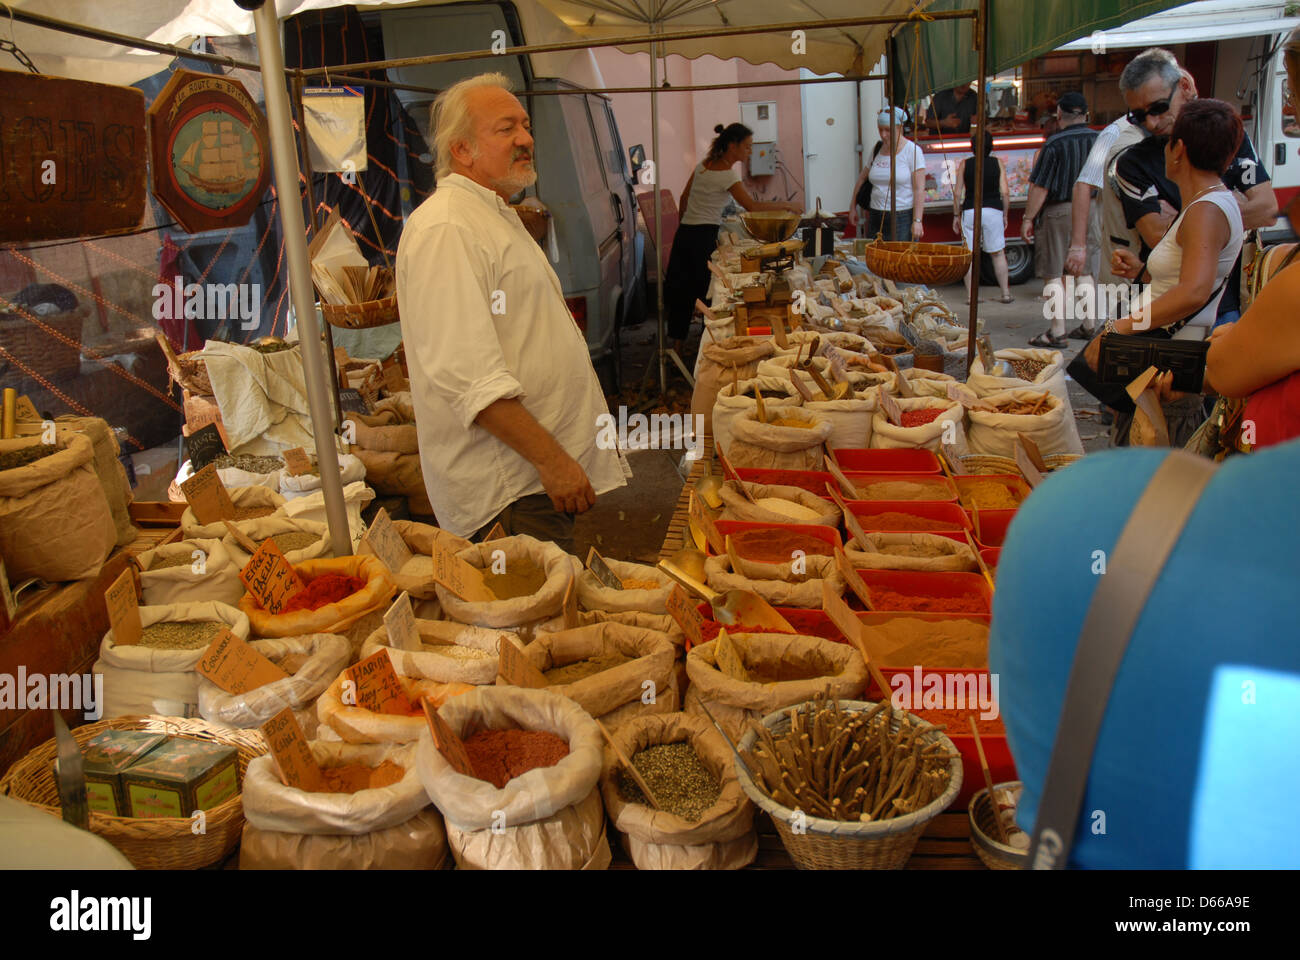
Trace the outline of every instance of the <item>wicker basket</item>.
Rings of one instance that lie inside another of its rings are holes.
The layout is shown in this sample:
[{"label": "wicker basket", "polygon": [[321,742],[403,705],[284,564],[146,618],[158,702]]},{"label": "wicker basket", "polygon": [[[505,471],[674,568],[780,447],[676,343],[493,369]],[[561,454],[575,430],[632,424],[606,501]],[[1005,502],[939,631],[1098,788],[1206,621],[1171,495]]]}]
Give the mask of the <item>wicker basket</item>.
[{"label": "wicker basket", "polygon": [[[829,820],[805,815],[806,831],[795,834],[788,823],[795,813],[761,792],[738,762],[737,773],[742,788],[759,809],[769,814],[787,851],[800,869],[901,869],[909,859],[919,838],[931,820],[948,807],[960,792],[962,780],[962,762],[954,745],[943,733],[935,731],[931,737],[946,743],[954,758],[949,762],[950,782],[944,793],[921,810],[892,819],[867,823]],[[774,732],[787,732],[790,726],[789,706],[764,717],[762,723]],[[876,705],[871,702],[840,700],[840,708],[848,712],[862,712]],[[739,746],[742,751],[752,749],[758,733],[752,728],[745,733]],[[899,713],[894,712],[892,730],[897,731],[900,721]]]},{"label": "wicker basket", "polygon": [[[1028,851],[1015,848],[995,840],[996,827],[993,809],[987,788],[982,788],[972,797],[968,809],[970,824],[970,840],[973,848],[985,866],[992,870],[1021,870],[1028,868]],[[1007,789],[1021,785],[1020,780],[994,784],[994,790]]]},{"label": "wicker basket", "polygon": [[962,246],[932,243],[875,241],[866,245],[864,259],[869,270],[880,277],[899,282],[940,286],[956,282],[962,278],[970,267],[972,256],[970,250]]},{"label": "wicker basket", "polygon": [[7,380],[35,375],[49,380],[64,381],[79,375],[81,362],[82,326],[90,311],[85,307],[57,314],[36,317],[40,322],[57,331],[72,341],[72,345],[65,343],[28,318],[16,313],[0,313],[0,346],[15,358],[16,363],[11,364],[0,358],[0,371]]},{"label": "wicker basket", "polygon": [[364,329],[388,325],[399,322],[398,305],[396,295],[379,300],[337,305],[321,301],[320,306],[324,318],[333,326],[350,329]]},{"label": "wicker basket", "polygon": [[[139,869],[193,869],[217,863],[229,855],[239,841],[244,823],[241,793],[206,811],[206,833],[195,835],[191,818],[129,818],[91,812],[88,829],[108,841]],[[227,728],[198,719],[153,716],[118,717],[82,726],[71,731],[80,746],[107,729],[151,731],[237,747],[240,784],[251,759],[267,752],[265,743],[259,731]],[[49,740],[27,753],[9,769],[0,784],[0,795],[10,796],[58,818],[62,812],[53,767],[57,754],[57,741]]]},{"label": "wicker basket", "polygon": [[[989,455],[968,455],[960,458],[957,473],[968,475],[1009,474],[1024,477],[1014,458]],[[1080,459],[1082,455],[1068,454],[1051,454],[1042,459],[1051,472],[1056,472]]]}]

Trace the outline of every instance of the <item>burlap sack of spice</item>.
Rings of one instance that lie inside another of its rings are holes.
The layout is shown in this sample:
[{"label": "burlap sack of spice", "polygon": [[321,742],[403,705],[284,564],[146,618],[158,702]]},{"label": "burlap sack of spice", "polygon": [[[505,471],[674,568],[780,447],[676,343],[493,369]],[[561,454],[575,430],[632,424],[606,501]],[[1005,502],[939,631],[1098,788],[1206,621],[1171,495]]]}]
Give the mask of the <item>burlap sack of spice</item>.
[{"label": "burlap sack of spice", "polygon": [[[715,662],[716,640],[693,647],[687,656],[687,670],[692,684],[685,700],[686,714],[704,715],[699,705],[702,701],[732,739],[737,742],[748,720],[759,720],[768,713],[808,700],[827,689],[833,698],[858,699],[865,690],[868,673],[863,657],[852,646],[814,637],[788,634],[740,634],[731,635],[747,670],[757,674],[756,680],[740,680],[722,673]],[[778,678],[810,673],[814,676],[788,680]]]},{"label": "burlap sack of spice", "polygon": [[[82,434],[90,439],[94,448],[93,467],[105,495],[116,531],[115,546],[124,546],[136,537],[136,529],[130,519],[128,508],[133,499],[126,471],[120,460],[121,449],[114,433],[103,418],[65,415],[55,419],[57,440],[71,433]],[[28,421],[15,424],[15,437],[40,436],[44,431],[44,421]]]},{"label": "burlap sack of spice", "polygon": [[[256,543],[278,534],[303,533],[313,535],[317,541],[304,547],[284,552],[285,559],[294,566],[308,560],[334,557],[328,524],[313,521],[294,519],[287,516],[275,516],[263,519],[248,521],[240,527],[241,532]],[[240,569],[251,559],[251,554],[228,532],[221,542]]]},{"label": "burlap sack of spice", "polygon": [[[89,436],[69,433],[56,442],[57,452],[24,466],[0,471],[0,550],[11,585],[32,577],[54,582],[97,577],[103,562],[114,549],[117,536],[113,518],[94,466],[94,448]],[[0,440],[0,453],[41,445],[39,439]]]},{"label": "burlap sack of spice", "polygon": [[775,346],[771,340],[732,336],[717,342],[704,342],[697,366],[691,404],[692,424],[696,415],[704,416],[705,436],[712,435],[712,419],[718,391],[731,380],[733,367],[739,380],[753,377],[760,361],[774,352]]},{"label": "burlap sack of spice", "polygon": [[[316,701],[316,710],[321,729],[329,728],[340,739],[349,743],[406,743],[416,740],[427,723],[422,710],[416,709],[409,715],[379,713],[343,701],[346,672],[340,672]],[[420,698],[428,699],[435,707],[477,688],[465,683],[444,683],[399,676],[399,680],[413,708],[417,708]]]},{"label": "burlap sack of spice", "polygon": [[[877,390],[869,389],[864,393],[854,388],[859,394],[858,398],[828,401],[820,400],[805,402],[803,409],[823,418],[831,424],[831,430],[828,441],[833,449],[865,449],[869,447],[872,432],[873,418],[878,402]],[[820,391],[813,388],[814,396],[821,396]]]},{"label": "burlap sack of spice", "polygon": [[[710,557],[705,562],[707,585],[718,592],[736,589],[754,592],[773,606],[808,608],[820,608],[822,604],[822,589],[824,580],[829,582],[838,595],[843,593],[845,583],[832,558],[810,556],[805,558],[805,573],[793,575],[792,564],[775,565],[747,562],[747,568],[758,573],[768,573],[774,576],[751,577],[732,570],[730,559],[726,556]],[[780,576],[782,570],[788,571],[785,577]]]},{"label": "burlap sack of spice", "polygon": [[866,534],[867,541],[864,545],[852,537],[845,547],[845,554],[856,569],[873,569],[948,572],[978,571],[978,565],[974,554],[969,545],[936,534],[926,533],[879,532]]},{"label": "burlap sack of spice", "polygon": [[[396,672],[401,676],[444,683],[454,682],[474,685],[493,684],[498,672],[500,644],[506,642],[518,644],[518,639],[508,632],[452,622],[416,619],[416,627],[422,642],[422,650],[413,651],[394,646],[386,628],[381,626],[370,634],[360,651],[360,659],[366,659],[382,648],[387,650]],[[455,650],[463,655],[449,655],[440,651]]]},{"label": "burlap sack of spice", "polygon": [[344,793],[310,793],[281,784],[269,755],[250,760],[243,790],[246,821],[241,841],[240,869],[439,869],[446,858],[446,838],[441,816],[431,807],[414,765],[414,746],[381,745],[365,746],[314,741],[308,745],[323,768],[352,763],[376,766],[388,759],[406,769],[404,779],[387,787]]},{"label": "burlap sack of spice", "polygon": [[[277,492],[263,486],[248,486],[227,491],[233,504],[238,509],[253,507],[271,507],[273,512],[263,517],[240,521],[232,521],[236,527],[242,531],[257,520],[264,520],[274,516],[284,516],[283,506],[287,501]],[[223,521],[207,524],[199,524],[191,508],[187,507],[182,515],[181,524],[182,534],[185,539],[203,538],[208,539],[214,538],[219,539],[226,537],[230,532]]]},{"label": "burlap sack of spice", "polygon": [[[287,466],[279,472],[279,491],[288,501],[304,496],[321,489],[321,477],[317,474],[307,473],[299,475],[290,474]],[[365,464],[358,457],[348,454],[337,454],[340,478],[343,485],[365,480],[367,475]]]},{"label": "burlap sack of spice", "polygon": [[1033,403],[1041,398],[1045,399],[1042,413],[1020,415],[988,412],[973,409],[968,412],[969,424],[966,435],[969,451],[974,454],[1014,457],[1019,434],[1023,434],[1033,441],[1043,455],[1083,453],[1069,404],[1053,394],[1037,389],[1018,389],[988,395],[982,399],[991,404],[1014,401]]},{"label": "burlap sack of spice", "polygon": [[755,501],[778,498],[816,512],[811,516],[797,518],[758,503],[752,503],[741,494],[733,481],[728,481],[718,492],[724,504],[718,519],[770,523],[794,523],[838,527],[842,515],[832,501],[828,501],[802,488],[782,485],[769,485],[746,482],[745,487]]},{"label": "burlap sack of spice", "polygon": [[204,719],[236,728],[259,727],[287,707],[295,711],[309,711],[314,715],[315,700],[341,672],[351,656],[351,649],[345,638],[334,634],[319,633],[302,636],[258,641],[258,651],[291,675],[285,678],[239,694],[228,693],[201,675],[198,682],[199,712]]},{"label": "burlap sack of spice", "polygon": [[[152,606],[189,602],[212,601],[237,606],[245,588],[239,578],[240,567],[220,539],[195,539],[169,544],[143,553],[136,557],[141,569],[142,603]],[[187,563],[154,571],[148,569],[156,559],[166,559],[184,557]]]},{"label": "burlap sack of spice", "polygon": [[981,360],[978,356],[973,359],[967,385],[980,397],[1015,389],[1045,389],[1062,399],[1068,399],[1063,356],[1060,351],[1047,349],[1012,348],[997,350],[994,355],[995,359],[1008,361],[1021,360],[1033,360],[1048,364],[1030,381],[1017,376],[996,377],[987,373]]},{"label": "burlap sack of spice", "polygon": [[[119,645],[114,642],[114,632],[110,629],[101,642],[100,653],[92,669],[93,673],[104,675],[103,720],[119,716],[153,714],[165,716],[193,717],[198,715],[198,675],[194,669],[206,648],[187,650],[153,648],[137,644]],[[158,622],[213,621],[221,623],[242,640],[249,640],[250,628],[248,618],[232,605],[208,601],[157,606],[141,606],[139,610],[142,627],[148,627]]]},{"label": "burlap sack of spice", "polygon": [[660,585],[655,589],[642,588],[617,590],[606,586],[589,571],[583,567],[577,575],[576,591],[579,606],[584,609],[618,612],[631,611],[642,611],[658,614],[666,614],[666,603],[675,582],[656,567],[627,561],[604,558],[606,564],[624,583],[630,580],[655,582]]},{"label": "burlap sack of spice", "polygon": [[470,693],[452,700],[439,709],[440,717],[462,738],[479,729],[520,729],[548,731],[566,740],[570,752],[553,766],[536,768],[508,781],[503,788],[455,771],[435,747],[426,725],[416,749],[416,765],[427,793],[445,817],[449,844],[458,867],[472,869],[606,869],[611,860],[598,784],[603,756],[603,739],[594,721],[576,702],[550,691],[505,686],[477,687]]},{"label": "burlap sack of spice", "polygon": [[755,387],[762,393],[766,409],[770,411],[786,407],[796,407],[802,405],[802,398],[786,376],[778,377],[756,377],[738,380],[734,385],[729,379],[719,391],[712,412],[712,434],[716,447],[721,447],[730,459],[734,432],[734,423],[743,416],[752,415],[756,408]]},{"label": "burlap sack of spice", "polygon": [[276,615],[262,608],[251,594],[246,593],[240,598],[239,607],[249,618],[254,635],[260,637],[287,637],[318,633],[344,634],[358,651],[369,630],[357,637],[352,628],[369,614],[382,611],[392,599],[395,589],[386,567],[375,557],[350,556],[341,558],[308,560],[296,565],[295,569],[307,580],[329,574],[357,577],[366,583],[361,590],[337,602],[326,604],[315,610],[300,610]]},{"label": "burlap sack of spice", "polygon": [[619,788],[622,765],[613,749],[606,745],[600,786],[607,813],[638,869],[739,869],[751,863],[757,854],[757,836],[753,828],[753,805],[743,793],[735,773],[733,754],[721,735],[704,716],[674,713],[637,718],[624,724],[612,738],[630,760],[641,750],[663,744],[689,742],[700,760],[719,783],[721,790],[717,800],[694,822],[650,806],[625,800]]},{"label": "burlap sack of spice", "polygon": [[676,651],[667,637],[654,631],[612,623],[605,623],[541,635],[524,649],[523,656],[541,673],[581,660],[614,655],[632,657],[630,661],[569,683],[552,683],[546,689],[574,700],[593,717],[602,718],[627,705],[662,707],[658,700],[669,691]]},{"label": "burlap sack of spice", "polygon": [[821,470],[823,462],[823,445],[829,438],[833,430],[831,422],[803,407],[783,407],[767,411],[770,419],[784,419],[808,423],[809,427],[796,427],[758,422],[756,410],[737,419],[733,424],[732,446],[727,449],[728,458],[734,467],[794,470]]},{"label": "burlap sack of spice", "polygon": [[438,598],[447,617],[458,622],[511,630],[527,641],[531,639],[536,626],[560,612],[564,595],[575,574],[574,558],[553,543],[541,541],[527,535],[519,535],[485,543],[473,544],[458,552],[457,557],[484,571],[491,571],[496,551],[502,551],[507,571],[516,561],[525,560],[542,567],[547,579],[533,595],[513,599],[483,602],[473,602],[461,600],[440,584],[436,587]]},{"label": "burlap sack of spice", "polygon": [[408,497],[411,512],[420,515],[433,514],[424,483],[419,455],[417,430],[412,409],[407,401],[409,393],[399,398],[388,398],[379,402],[372,414],[349,414],[354,427],[354,442],[352,452],[365,466],[367,482],[381,494]]},{"label": "burlap sack of spice", "polygon": [[[587,626],[598,623],[617,623],[647,629],[664,634],[679,652],[683,649],[686,641],[685,635],[672,617],[667,614],[656,614],[643,611],[605,611],[595,610],[583,611],[579,610],[576,626]],[[564,622],[563,617],[559,616],[540,624],[535,632],[535,637],[570,629]]]},{"label": "burlap sack of spice", "polygon": [[879,406],[874,415],[870,449],[927,449],[940,452],[944,436],[945,424],[952,422],[951,435],[960,441],[964,436],[965,409],[955,401],[937,397],[916,397],[912,398],[896,398],[902,412],[940,407],[946,411],[930,423],[914,427],[897,426],[890,422]]}]

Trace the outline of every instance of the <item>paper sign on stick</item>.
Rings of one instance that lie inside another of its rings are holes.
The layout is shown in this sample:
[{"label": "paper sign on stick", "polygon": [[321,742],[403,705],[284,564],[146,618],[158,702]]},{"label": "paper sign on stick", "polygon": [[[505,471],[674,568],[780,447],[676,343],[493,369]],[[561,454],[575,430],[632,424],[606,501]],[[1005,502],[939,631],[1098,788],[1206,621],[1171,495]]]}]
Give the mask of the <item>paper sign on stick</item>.
[{"label": "paper sign on stick", "polygon": [[879,404],[881,409],[886,415],[890,422],[895,426],[902,426],[902,409],[893,397],[882,390],[879,394]]},{"label": "paper sign on stick", "polygon": [[393,525],[385,508],[379,508],[363,540],[392,573],[399,572],[404,564],[412,558],[413,554]]},{"label": "paper sign on stick", "polygon": [[509,685],[531,688],[540,688],[548,686],[548,681],[542,673],[525,658],[521,650],[510,640],[502,639],[499,649],[499,674]]},{"label": "paper sign on stick", "polygon": [[181,489],[198,522],[204,525],[211,524],[234,516],[234,506],[213,464],[209,463],[181,485]]},{"label": "paper sign on stick", "polygon": [[586,562],[586,566],[597,579],[606,587],[620,591],[624,589],[621,578],[611,569],[597,551],[595,547],[590,547]]},{"label": "paper sign on stick", "polygon": [[674,585],[666,603],[667,612],[672,616],[688,639],[691,646],[697,646],[703,644],[702,629],[703,617],[680,585]]},{"label": "paper sign on stick", "polygon": [[562,616],[565,629],[575,629],[579,624],[579,618],[576,594],[576,578],[569,581],[564,594],[562,604]]},{"label": "paper sign on stick", "polygon": [[267,744],[281,780],[287,786],[297,788],[307,792],[317,792],[320,786],[321,774],[320,767],[308,746],[306,738],[293,712],[292,706],[285,708],[259,728]]},{"label": "paper sign on stick", "polygon": [[756,502],[745,484],[725,455],[722,449],[715,442],[715,450],[725,477],[736,485],[739,491],[751,504]]},{"label": "paper sign on stick", "polygon": [[697,523],[715,554],[721,555],[725,553],[725,541],[716,526],[713,520],[708,514],[701,500],[692,493],[689,502],[689,517]]},{"label": "paper sign on stick", "polygon": [[484,583],[482,572],[465,561],[460,559],[451,551],[435,541],[430,545],[434,567],[433,579],[445,587],[461,599],[470,602],[492,602],[498,599]]},{"label": "paper sign on stick", "polygon": [[295,447],[283,451],[281,455],[291,476],[298,476],[308,473],[311,469],[311,460],[302,447]]},{"label": "paper sign on stick", "polygon": [[26,422],[39,421],[43,419],[30,399],[25,395],[20,395],[17,399],[15,409],[15,420],[18,422]]},{"label": "paper sign on stick", "polygon": [[881,690],[883,696],[888,696],[891,688],[881,672],[879,666],[871,656],[866,643],[864,625],[842,599],[836,595],[828,577],[823,582],[822,590],[823,610],[834,624],[863,657],[872,676]]},{"label": "paper sign on stick", "polygon": [[116,645],[132,645],[138,643],[142,632],[142,627],[137,600],[135,570],[129,566],[108,588],[105,593],[105,601]]},{"label": "paper sign on stick", "polygon": [[268,538],[257,549],[239,574],[239,579],[261,607],[274,615],[281,613],[289,600],[305,589],[305,585],[291,565],[286,560],[273,540]]},{"label": "paper sign on stick", "polygon": [[431,702],[425,697],[421,702],[431,733],[434,745],[455,771],[466,776],[474,777],[474,771],[463,742],[451,729],[441,717]]},{"label": "paper sign on stick", "polygon": [[400,715],[410,713],[411,703],[395,671],[387,648],[383,648],[356,664],[346,669],[346,676],[355,684],[356,706],[374,712]]},{"label": "paper sign on stick", "polygon": [[228,629],[224,629],[211,643],[195,666],[197,672],[228,693],[241,694],[289,677],[286,672]]},{"label": "paper sign on stick", "polygon": [[492,527],[488,532],[483,539],[484,542],[505,538],[507,535],[502,525],[499,521],[494,523]]},{"label": "paper sign on stick", "polygon": [[1020,443],[1014,445],[1014,459],[1030,487],[1034,488],[1041,484],[1044,478],[1042,474],[1031,461],[1025,449]]},{"label": "paper sign on stick", "polygon": [[389,646],[400,649],[412,651],[423,651],[423,646],[408,592],[403,590],[385,614],[383,619],[389,642]]},{"label": "paper sign on stick", "polygon": [[838,485],[843,495],[851,499],[858,499],[859,495],[857,488],[848,479],[839,466],[828,444],[825,448],[824,465]]},{"label": "paper sign on stick", "polygon": [[867,586],[858,573],[852,566],[843,550],[836,546],[835,551],[835,560],[838,570],[845,579],[849,586],[858,597],[868,611],[873,609]]}]

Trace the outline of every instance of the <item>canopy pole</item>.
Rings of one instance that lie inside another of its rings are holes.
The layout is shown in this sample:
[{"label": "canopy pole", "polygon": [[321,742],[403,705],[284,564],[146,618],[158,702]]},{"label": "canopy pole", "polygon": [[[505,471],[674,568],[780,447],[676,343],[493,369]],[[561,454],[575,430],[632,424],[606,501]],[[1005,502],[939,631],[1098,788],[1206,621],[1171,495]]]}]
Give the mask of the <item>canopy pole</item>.
[{"label": "canopy pole", "polygon": [[317,320],[305,233],[305,224],[299,194],[299,168],[293,135],[277,15],[274,5],[263,2],[253,12],[260,60],[266,77],[275,78],[263,85],[270,141],[293,307],[296,314],[312,428],[333,551],[336,556],[348,556],[354,553],[345,507],[335,439],[329,389],[321,347],[321,332]]},{"label": "canopy pole", "polygon": [[[660,183],[659,129],[657,93],[658,74],[657,65],[657,43],[652,39],[650,45],[650,97],[652,130],[653,200],[655,223],[656,301],[659,382],[661,394],[666,396],[667,391],[666,342],[666,321],[664,313],[664,271],[662,259],[663,228]],[[652,36],[657,27],[651,24]]]},{"label": "canopy pole", "polygon": [[[972,255],[970,274],[968,333],[966,364],[966,374],[969,379],[976,347],[982,242],[982,211],[985,157],[983,146],[987,109],[986,105],[985,80],[987,61],[989,15],[988,0],[980,0],[977,18],[974,22],[975,43],[977,48],[977,99],[976,118],[978,122],[976,146],[974,153],[974,185]],[[918,44],[917,56],[921,55]]]}]

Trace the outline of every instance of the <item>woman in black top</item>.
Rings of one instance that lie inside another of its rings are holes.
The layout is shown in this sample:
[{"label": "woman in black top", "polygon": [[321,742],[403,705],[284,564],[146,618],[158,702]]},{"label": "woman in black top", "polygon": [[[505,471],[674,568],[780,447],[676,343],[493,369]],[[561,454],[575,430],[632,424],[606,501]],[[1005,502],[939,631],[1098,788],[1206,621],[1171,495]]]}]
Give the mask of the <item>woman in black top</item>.
[{"label": "woman in black top", "polygon": [[[1004,168],[1000,161],[992,155],[993,139],[991,132],[973,133],[971,140],[972,152],[982,146],[984,156],[981,228],[982,248],[992,259],[994,270],[1001,292],[998,302],[1009,303],[1015,301],[1009,291],[1008,269],[1005,252],[1005,213],[1009,208],[1009,187]],[[975,156],[961,161],[953,192],[953,230],[962,233],[966,246],[974,250]],[[966,274],[965,283],[968,294],[978,258],[972,258],[972,267]]]}]

